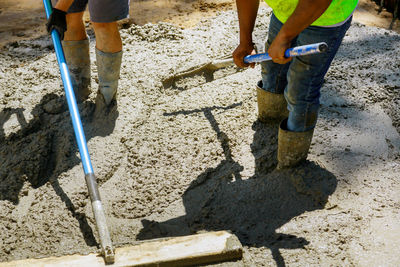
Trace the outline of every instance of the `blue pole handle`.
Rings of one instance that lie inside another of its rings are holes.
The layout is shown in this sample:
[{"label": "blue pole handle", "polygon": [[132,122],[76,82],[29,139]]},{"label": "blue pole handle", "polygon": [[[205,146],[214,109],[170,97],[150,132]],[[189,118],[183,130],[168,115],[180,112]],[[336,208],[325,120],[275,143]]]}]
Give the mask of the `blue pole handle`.
[{"label": "blue pole handle", "polygon": [[[59,66],[63,84],[70,113],[75,134],[84,170],[85,175],[87,174],[94,173],[90,158],[82,125],[75,96],[73,90],[73,88],[65,58],[60,39],[59,34],[54,28],[51,33],[52,38]],[[50,0],[43,0],[44,5],[47,18],[52,14],[52,8]]]},{"label": "blue pole handle", "polygon": [[[324,52],[326,52],[328,48],[327,44],[325,42],[322,42],[318,43],[306,45],[290,48],[285,51],[285,57],[289,58],[290,57],[301,56]],[[260,53],[262,54],[250,55],[244,57],[244,62],[248,64],[249,63],[256,63],[264,61],[267,61],[273,59],[267,54],[269,53]]]}]

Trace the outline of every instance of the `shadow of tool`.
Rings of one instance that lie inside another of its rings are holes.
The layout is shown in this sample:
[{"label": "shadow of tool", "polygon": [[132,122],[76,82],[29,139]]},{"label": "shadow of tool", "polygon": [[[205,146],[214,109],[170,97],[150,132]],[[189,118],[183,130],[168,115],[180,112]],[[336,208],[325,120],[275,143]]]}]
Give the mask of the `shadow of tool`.
[{"label": "shadow of tool", "polygon": [[[224,151],[225,158],[216,168],[208,168],[191,183],[183,195],[183,203],[186,211],[185,215],[161,222],[146,220],[142,220],[143,227],[136,238],[143,240],[164,237],[189,235],[204,230],[211,231],[228,230],[237,235],[242,244],[251,247],[264,247],[269,249],[277,266],[285,266],[285,261],[279,249],[303,249],[309,242],[305,238],[285,233],[278,233],[277,229],[307,211],[322,209],[326,203],[329,196],[335,191],[337,184],[336,176],[312,162],[307,162],[297,168],[279,171],[275,170],[277,126],[264,124],[256,120],[253,125],[254,135],[251,150],[255,160],[255,174],[249,179],[242,179],[241,172],[244,167],[233,159],[229,138],[225,133],[221,131],[211,111],[221,107],[214,107],[195,110],[164,113],[165,116],[203,112],[217,134],[217,138]],[[234,103],[230,108],[239,105]]]},{"label": "shadow of tool", "polygon": [[[77,211],[76,207],[60,185],[58,179],[59,175],[80,164],[80,159],[76,156],[78,150],[65,98],[54,94],[46,94],[31,112],[32,116],[28,123],[24,116],[23,109],[4,109],[0,113],[0,201],[7,200],[17,206],[19,202],[19,198],[28,192],[20,192],[27,181],[32,188],[39,188],[49,182],[56,193],[61,199],[74,218],[78,220],[81,231],[88,246],[97,246],[96,240],[84,214]],[[116,105],[98,120],[94,119],[95,103],[85,102],[79,105],[80,113],[83,122],[87,140],[95,136],[105,136],[112,133],[118,113]],[[13,114],[16,114],[20,127],[18,131],[11,133],[7,136],[4,127]],[[82,183],[85,184],[84,178],[82,173]]]},{"label": "shadow of tool", "polygon": [[[243,104],[239,102],[226,107],[222,107],[216,106],[197,109],[185,111],[181,111],[169,113],[164,113],[164,116],[175,116],[180,114],[187,115],[198,113],[203,113],[205,117],[210,123],[213,129],[217,133],[217,138],[221,144],[225,158],[216,168],[221,170],[227,171],[236,179],[241,179],[240,173],[244,168],[238,163],[234,161],[232,157],[232,153],[229,144],[229,139],[226,133],[221,130],[218,123],[213,115],[212,111],[217,110],[227,110],[235,108]],[[202,183],[206,175],[202,179],[196,179],[197,183]],[[196,186],[192,184],[191,186]]]}]

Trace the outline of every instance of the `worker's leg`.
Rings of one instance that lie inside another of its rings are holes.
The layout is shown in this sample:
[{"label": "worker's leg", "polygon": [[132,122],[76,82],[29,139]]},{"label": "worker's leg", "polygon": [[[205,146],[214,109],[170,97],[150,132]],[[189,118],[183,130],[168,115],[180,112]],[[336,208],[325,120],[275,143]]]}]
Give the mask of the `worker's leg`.
[{"label": "worker's leg", "polygon": [[[258,114],[259,120],[263,122],[274,121],[280,121],[288,116],[287,104],[283,94],[287,83],[287,73],[290,63],[283,65],[278,64],[271,61],[261,62],[261,74],[262,80],[257,83],[257,92]],[[273,15],[271,17],[268,34],[268,38],[265,44],[265,50],[266,52],[280,30],[283,24]]]},{"label": "worker's leg", "polygon": [[64,41],[78,41],[85,40],[87,39],[87,35],[85,29],[85,27],[83,21],[83,16],[84,12],[82,11],[83,12],[72,13],[68,13],[66,16],[67,26],[67,30],[64,34]]},{"label": "worker's leg", "polygon": [[84,101],[90,94],[90,78],[91,73],[90,68],[89,43],[82,18],[83,16],[83,12],[76,13],[68,13],[66,17],[67,21],[67,30],[65,33],[62,43],[65,56],[67,62],[73,88],[74,88],[75,96],[78,102]]},{"label": "worker's leg", "polygon": [[129,0],[118,1],[106,0],[89,0],[89,10],[91,19],[95,33],[96,39],[96,64],[98,69],[99,89],[100,94],[102,95],[105,103],[109,105],[115,97],[117,91],[122,57],[122,43],[118,28],[117,21],[121,19],[126,18],[129,14]]},{"label": "worker's leg", "polygon": [[328,51],[324,53],[295,57],[290,64],[287,76],[288,83],[284,93],[288,104],[289,114],[287,121],[282,122],[280,128],[278,138],[278,167],[282,167],[293,166],[306,159],[313,134],[313,130],[317,121],[319,107],[320,89],[323,83],[324,77],[339,47],[346,32],[350,25],[351,19],[341,26],[329,28],[317,27],[310,26],[303,31],[298,37],[295,45],[299,46],[313,43],[326,42],[328,46]]},{"label": "worker's leg", "polygon": [[299,46],[313,43],[326,42],[328,46],[327,52],[323,53],[297,57],[293,58],[289,68],[287,77],[288,84],[285,90],[285,96],[288,103],[289,112],[288,125],[288,130],[298,132],[303,132],[314,128],[317,120],[319,105],[320,89],[323,83],[324,77],[339,47],[346,32],[350,25],[351,20],[341,26],[332,28],[316,27],[311,26],[305,29],[298,37],[296,41],[296,46]]},{"label": "worker's leg", "polygon": [[83,21],[83,14],[87,4],[87,0],[75,0],[68,10],[66,18],[67,24],[67,30],[64,35],[64,39],[62,42],[63,49],[70,75],[72,85],[75,95],[77,101],[80,102],[84,101],[90,95],[90,67],[89,44]]},{"label": "worker's leg", "polygon": [[101,51],[107,53],[116,53],[121,51],[122,49],[122,41],[120,36],[117,22],[104,23],[100,23],[92,22],[95,33],[96,41],[96,48]]}]

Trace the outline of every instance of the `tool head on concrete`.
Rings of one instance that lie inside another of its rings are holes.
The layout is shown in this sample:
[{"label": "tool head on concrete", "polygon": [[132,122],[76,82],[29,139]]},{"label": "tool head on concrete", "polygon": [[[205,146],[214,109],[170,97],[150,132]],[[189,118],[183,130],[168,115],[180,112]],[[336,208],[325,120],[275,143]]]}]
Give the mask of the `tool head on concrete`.
[{"label": "tool head on concrete", "polygon": [[222,68],[223,68],[235,65],[233,59],[229,57],[224,57],[226,58],[219,59],[193,67],[190,68],[181,72],[174,74],[174,75],[163,80],[162,83],[165,89],[166,88],[173,87],[177,81],[181,80],[182,79],[190,78],[197,75],[208,76],[212,76],[213,73],[218,70]]},{"label": "tool head on concrete", "polygon": [[217,231],[179,237],[143,241],[142,243],[137,245],[118,248],[115,249],[115,264],[105,265],[104,260],[99,254],[79,255],[71,255],[59,257],[54,257],[38,259],[29,259],[10,262],[0,263],[0,267],[46,267],[50,266],[55,267],[62,266],[85,267],[89,266],[94,267],[101,266],[103,267],[120,266],[197,266],[202,264],[217,263],[217,262],[238,260],[242,258],[242,245],[236,236],[226,231]]}]

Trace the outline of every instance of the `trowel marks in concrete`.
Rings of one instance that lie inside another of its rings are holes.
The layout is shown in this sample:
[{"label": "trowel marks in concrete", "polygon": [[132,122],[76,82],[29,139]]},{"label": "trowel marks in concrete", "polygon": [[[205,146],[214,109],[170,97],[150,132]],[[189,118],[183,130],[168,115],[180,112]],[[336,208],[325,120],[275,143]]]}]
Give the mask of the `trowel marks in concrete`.
[{"label": "trowel marks in concrete", "polygon": [[[321,112],[307,164],[296,169],[279,172],[274,171],[276,160],[277,126],[257,123],[256,112],[255,86],[260,77],[260,68],[229,72],[199,86],[197,80],[189,81],[180,87],[165,89],[162,80],[191,67],[231,54],[238,41],[237,14],[228,11],[211,20],[201,22],[197,28],[184,30],[165,23],[134,26],[120,31],[125,45],[117,103],[107,114],[97,113],[94,107],[97,85],[93,35],[91,36],[92,90],[89,101],[79,105],[88,145],[115,245],[132,244],[135,240],[192,233],[197,231],[226,229],[234,232],[245,246],[245,256],[242,261],[226,265],[282,266],[286,264],[296,266],[344,265],[371,266],[379,264],[398,266],[399,228],[399,132],[400,36],[392,32],[353,23],[326,78],[322,91]],[[35,40],[13,43],[0,52],[0,218],[1,261],[98,251],[98,240],[83,174],[54,52],[49,36]],[[257,45],[263,47],[270,14],[269,9],[260,9],[254,36]]]}]

